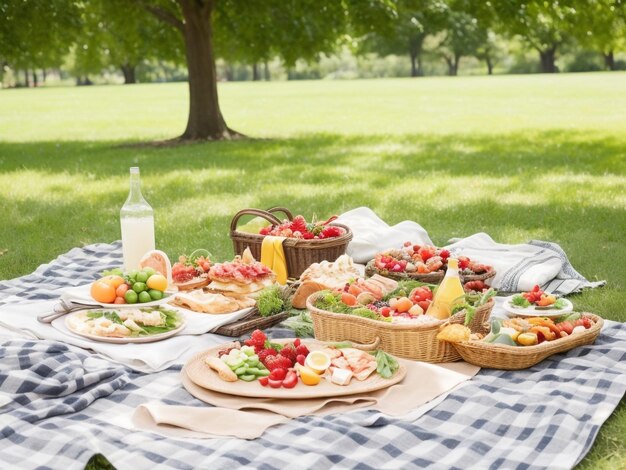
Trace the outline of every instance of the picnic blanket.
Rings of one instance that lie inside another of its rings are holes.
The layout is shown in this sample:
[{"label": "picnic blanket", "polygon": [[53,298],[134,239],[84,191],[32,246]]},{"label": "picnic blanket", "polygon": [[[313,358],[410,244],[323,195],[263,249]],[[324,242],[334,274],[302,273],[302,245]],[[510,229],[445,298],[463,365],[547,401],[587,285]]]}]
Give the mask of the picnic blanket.
[{"label": "picnic blanket", "polygon": [[[480,233],[458,240],[446,246],[453,254],[461,253],[480,263],[493,266],[496,270],[496,277],[490,281],[491,286],[502,292],[515,292],[528,291],[536,284],[540,285],[544,291],[560,295],[566,295],[580,291],[585,288],[593,288],[603,286],[605,281],[590,282],[576,271],[560,246],[551,242],[532,240],[525,244],[510,245],[497,243],[486,233]],[[425,229],[415,222],[405,221],[391,227],[367,207],[360,207],[342,214],[336,221],[350,227],[353,232],[353,238],[348,247],[347,252],[356,262],[365,263],[374,258],[375,254],[388,248],[399,248],[407,241],[422,245],[433,245]]]},{"label": "picnic blanket", "polygon": [[[323,417],[301,417],[267,430],[260,438],[248,441],[236,439],[169,439],[149,432],[129,432],[122,421],[143,404],[158,400],[171,405],[204,406],[180,386],[180,364],[155,374],[144,374],[97,358],[83,349],[54,342],[25,339],[6,339],[0,343],[0,419],[0,468],[31,468],[40,467],[82,469],[92,454],[103,453],[117,468],[182,468],[247,466],[251,468],[315,467],[368,468],[501,468],[550,469],[572,468],[590,449],[602,423],[609,417],[626,391],[626,325],[608,321],[595,345],[582,347],[547,359],[529,370],[513,372],[482,370],[470,381],[441,400],[431,403],[432,408],[420,417],[391,417],[379,412],[362,410]],[[62,286],[77,285],[95,277],[105,264],[109,268],[121,259],[120,243],[95,245],[73,250],[26,277],[0,283],[0,302],[7,304],[26,299],[52,299]],[[283,330],[271,329],[275,336],[288,334]]]}]

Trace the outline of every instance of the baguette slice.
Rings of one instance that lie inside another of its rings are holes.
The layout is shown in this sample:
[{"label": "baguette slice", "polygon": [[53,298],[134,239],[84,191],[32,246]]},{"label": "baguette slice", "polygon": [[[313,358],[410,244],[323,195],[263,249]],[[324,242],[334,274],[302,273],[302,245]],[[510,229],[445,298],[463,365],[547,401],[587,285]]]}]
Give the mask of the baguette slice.
[{"label": "baguette slice", "polygon": [[208,356],[205,360],[206,364],[217,373],[221,379],[227,382],[235,382],[238,380],[237,376],[222,360],[217,357],[213,356]]}]

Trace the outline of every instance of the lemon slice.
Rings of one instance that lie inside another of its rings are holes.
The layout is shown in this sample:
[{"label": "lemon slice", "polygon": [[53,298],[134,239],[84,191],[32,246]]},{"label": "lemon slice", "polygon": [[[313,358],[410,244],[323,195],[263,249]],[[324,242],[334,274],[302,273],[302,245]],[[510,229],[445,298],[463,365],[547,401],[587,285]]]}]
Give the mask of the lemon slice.
[{"label": "lemon slice", "polygon": [[327,369],[331,366],[331,360],[330,356],[326,353],[322,351],[311,351],[307,356],[305,361],[305,365],[319,374],[323,373]]}]

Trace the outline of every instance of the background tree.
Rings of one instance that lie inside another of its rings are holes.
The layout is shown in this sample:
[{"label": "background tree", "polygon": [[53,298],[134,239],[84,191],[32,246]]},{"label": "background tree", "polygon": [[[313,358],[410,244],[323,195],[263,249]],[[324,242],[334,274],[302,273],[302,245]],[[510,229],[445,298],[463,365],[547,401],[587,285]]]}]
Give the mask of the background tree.
[{"label": "background tree", "polygon": [[626,49],[626,2],[622,0],[581,0],[578,5],[581,12],[577,17],[573,30],[579,43],[584,46],[601,53],[604,59],[605,66],[609,70],[616,70],[614,52]]},{"label": "background tree", "polygon": [[486,30],[484,41],[480,44],[478,46],[473,55],[478,59],[486,63],[488,75],[492,75],[494,68],[502,58],[505,52],[506,46],[502,38],[494,32],[490,30]]},{"label": "background tree", "polygon": [[387,0],[371,0],[365,4],[359,0],[346,0],[326,3],[322,8],[317,0],[251,0],[244,2],[233,0],[162,0],[143,3],[144,8],[156,17],[177,29],[183,35],[189,79],[190,105],[187,125],[181,139],[229,139],[241,135],[227,126],[219,106],[215,60],[215,39],[229,33],[245,39],[247,32],[263,31],[267,41],[288,66],[300,58],[311,59],[321,52],[333,50],[339,38],[350,30],[351,25],[355,31],[374,30],[377,24],[385,21],[395,13],[394,4]]},{"label": "background tree", "polygon": [[539,53],[540,61],[540,70],[544,73],[557,73],[556,60],[558,48],[571,38],[571,29],[576,20],[578,15],[583,14],[576,9],[574,0],[548,1],[526,0],[494,0],[488,4],[492,8],[501,31],[506,34],[519,36],[522,40]]},{"label": "background tree", "polygon": [[381,55],[409,55],[411,62],[411,76],[416,77],[424,75],[423,62],[424,44],[427,37],[438,33],[445,27],[446,19],[449,9],[448,4],[441,0],[429,0],[425,1],[413,0],[400,0],[397,4],[397,18],[390,27],[383,30],[373,32],[362,38],[360,52],[375,52]]},{"label": "background tree", "polygon": [[75,52],[77,69],[93,73],[104,68],[112,66],[121,70],[126,84],[136,83],[136,68],[143,62],[156,59],[180,63],[184,62],[184,51],[181,37],[169,26],[150,15],[146,15],[141,5],[123,0],[88,0],[84,5],[81,33],[77,41]]},{"label": "background tree", "polygon": [[50,0],[44,1],[25,0],[21,1],[0,2],[0,59],[0,63],[5,63],[16,71],[23,70],[26,85],[30,84],[29,70],[32,71],[33,82],[35,86],[38,80],[36,70],[58,67],[62,64],[80,30],[82,4],[69,0]]},{"label": "background tree", "polygon": [[453,76],[457,76],[460,59],[465,56],[475,55],[480,47],[487,42],[487,29],[480,26],[478,19],[466,11],[450,10],[446,18],[446,33],[444,39],[440,44],[439,51],[448,66],[448,75]]}]

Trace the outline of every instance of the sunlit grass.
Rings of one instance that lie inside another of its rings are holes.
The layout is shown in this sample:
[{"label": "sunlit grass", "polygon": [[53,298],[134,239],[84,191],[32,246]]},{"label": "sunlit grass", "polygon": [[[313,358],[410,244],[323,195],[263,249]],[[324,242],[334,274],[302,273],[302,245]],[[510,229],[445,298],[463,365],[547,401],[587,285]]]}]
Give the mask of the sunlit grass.
[{"label": "sunlit grass", "polygon": [[[174,147],[124,146],[121,141],[165,139],[181,133],[186,113],[186,87],[180,84],[0,91],[0,254],[0,280],[23,275],[75,246],[120,239],[119,210],[128,194],[128,167],[140,165],[144,194],[155,209],[157,245],[173,258],[199,247],[210,249],[218,260],[233,256],[228,234],[231,216],[243,207],[286,206],[307,216],[327,217],[366,204],[392,224],[409,218],[423,225],[437,244],[483,231],[503,243],[519,243],[533,239],[554,240],[564,248],[576,268],[590,280],[607,279],[608,286],[571,297],[576,307],[619,321],[626,321],[626,248],[626,73],[553,76],[323,82],[221,84],[222,102],[229,125],[261,139]],[[605,427],[583,469],[622,467],[626,458],[623,436],[626,425],[625,406],[621,406]]]}]

